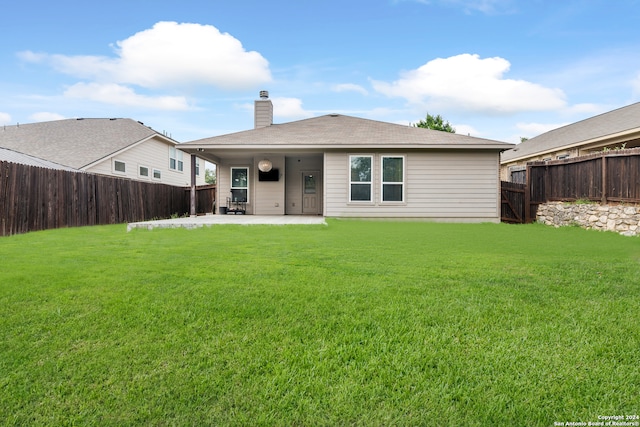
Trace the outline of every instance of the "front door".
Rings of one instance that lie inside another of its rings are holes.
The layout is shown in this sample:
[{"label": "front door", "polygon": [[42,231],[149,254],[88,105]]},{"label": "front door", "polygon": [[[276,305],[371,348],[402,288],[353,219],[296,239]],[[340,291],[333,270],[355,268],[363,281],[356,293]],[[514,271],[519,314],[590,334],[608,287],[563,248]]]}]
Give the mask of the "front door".
[{"label": "front door", "polygon": [[320,191],[320,176],[319,171],[302,172],[302,183],[303,195],[302,214],[314,214],[316,215],[321,214]]}]

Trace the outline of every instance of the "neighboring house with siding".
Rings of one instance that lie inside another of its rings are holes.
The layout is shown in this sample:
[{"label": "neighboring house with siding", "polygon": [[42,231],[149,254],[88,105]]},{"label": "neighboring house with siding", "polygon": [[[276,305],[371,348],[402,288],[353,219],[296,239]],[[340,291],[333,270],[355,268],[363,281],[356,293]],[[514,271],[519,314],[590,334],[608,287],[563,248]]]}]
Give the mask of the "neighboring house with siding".
[{"label": "neighboring house with siding", "polygon": [[503,180],[524,183],[525,179],[526,162],[556,160],[581,156],[608,149],[640,147],[640,102],[624,107],[555,129],[525,141],[502,153],[501,160],[501,176]]},{"label": "neighboring house with siding", "polygon": [[[142,123],[130,119],[114,118],[80,118],[0,127],[0,147],[13,153],[14,162],[30,164],[25,156],[39,159],[50,164],[85,172],[178,186],[191,186],[191,164],[190,155],[178,149],[179,144],[167,136],[159,133]],[[204,160],[196,158],[196,185],[204,185],[205,167]]]},{"label": "neighboring house with siding", "polygon": [[[182,149],[216,164],[218,207],[235,208],[237,200],[248,214],[267,215],[323,215],[327,217],[388,218],[425,219],[436,221],[500,222],[499,152],[514,146],[507,143],[462,135],[335,114],[281,124],[273,124],[273,107],[266,92],[261,92],[261,99],[255,102],[255,122],[252,130],[202,139],[181,144]],[[231,199],[231,206],[227,206],[227,198]]]}]

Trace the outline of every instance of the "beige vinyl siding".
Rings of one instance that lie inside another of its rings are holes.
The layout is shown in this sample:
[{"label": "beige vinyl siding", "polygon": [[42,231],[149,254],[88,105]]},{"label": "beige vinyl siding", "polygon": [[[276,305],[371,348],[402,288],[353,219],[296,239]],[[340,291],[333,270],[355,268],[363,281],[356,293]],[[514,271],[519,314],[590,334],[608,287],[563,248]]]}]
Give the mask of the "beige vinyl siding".
[{"label": "beige vinyl siding", "polygon": [[285,198],[286,206],[285,213],[289,215],[301,215],[303,203],[302,197],[303,191],[302,182],[302,173],[305,171],[322,171],[323,160],[322,155],[301,155],[286,157],[286,193]]},{"label": "beige vinyl siding", "polygon": [[[365,204],[350,207],[348,202],[349,194],[349,175],[350,171],[349,158],[349,153],[325,153],[324,160],[324,210],[325,216],[333,217],[346,216],[360,216],[355,213],[360,212],[365,216],[369,215],[365,212]],[[373,169],[375,170],[375,157]],[[372,154],[370,153],[360,153],[363,154]]]},{"label": "beige vinyl siding", "polygon": [[302,215],[302,181],[301,176],[302,170],[298,164],[297,159],[287,157],[286,162],[286,183],[285,206],[285,213],[289,215]]},{"label": "beige vinyl siding", "polygon": [[[264,157],[256,156],[254,159],[252,171],[255,171],[253,178],[250,178],[254,185],[255,203],[254,213],[257,215],[283,215],[285,212],[285,202],[284,198],[285,190],[285,160],[284,156],[265,155]],[[258,163],[263,159],[267,159],[271,161],[274,169],[278,169],[280,176],[279,181],[259,181],[259,176]]]},{"label": "beige vinyl siding", "polygon": [[[354,153],[348,152],[325,154],[325,216],[333,217],[425,218],[440,221],[499,222],[499,161],[497,152],[469,151],[395,152],[387,151]],[[371,203],[353,202],[348,201],[349,169],[349,154],[373,155],[373,199]],[[405,201],[396,203],[381,202],[381,189],[380,168],[381,156],[405,155]]]},{"label": "beige vinyl siding", "polygon": [[248,198],[246,209],[247,209],[246,214],[253,214],[255,204],[254,200],[255,196],[255,184],[254,180],[256,180],[257,162],[255,170],[253,167],[254,161],[252,157],[247,158],[236,158],[217,164],[217,194],[218,206],[229,207],[227,201],[230,196],[231,186],[231,167],[246,167],[249,171]]},{"label": "beige vinyl siding", "polygon": [[[184,169],[182,172],[169,169],[169,145],[156,139],[150,139],[117,154],[109,157],[91,167],[86,169],[87,172],[126,178],[160,183],[178,186],[191,186],[191,174],[190,176],[191,165],[190,154],[183,153]],[[114,173],[113,164],[115,160],[126,163],[126,173]],[[205,165],[203,160],[199,159],[200,165],[200,175],[197,179],[197,185],[204,185],[204,171]],[[140,177],[139,172],[140,165],[149,168],[149,177]],[[161,170],[161,179],[153,179],[153,169]]]},{"label": "beige vinyl siding", "polygon": [[254,128],[259,128],[269,126],[273,123],[273,106],[270,100],[261,100],[259,101],[255,101],[255,107]]},{"label": "beige vinyl siding", "polygon": [[227,200],[226,200],[230,193],[230,167],[226,163],[222,163],[216,164],[216,199],[218,208],[221,207],[228,207]]}]

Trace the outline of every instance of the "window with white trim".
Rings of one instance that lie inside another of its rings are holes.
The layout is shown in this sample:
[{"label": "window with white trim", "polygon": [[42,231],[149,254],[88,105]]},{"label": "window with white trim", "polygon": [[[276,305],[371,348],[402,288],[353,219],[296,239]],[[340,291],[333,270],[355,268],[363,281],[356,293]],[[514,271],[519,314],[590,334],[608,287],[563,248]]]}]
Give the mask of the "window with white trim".
[{"label": "window with white trim", "polygon": [[247,202],[248,200],[249,169],[246,167],[231,167],[231,195],[232,201]]},{"label": "window with white trim", "polygon": [[367,156],[353,155],[349,157],[350,165],[349,199],[352,202],[372,202],[372,170],[373,156]]},{"label": "window with white trim", "polygon": [[153,169],[153,178],[156,179],[161,179],[161,171],[157,169]]},{"label": "window with white trim", "polygon": [[183,151],[178,150],[174,147],[169,147],[169,169],[174,170],[183,171],[184,167],[183,160]]},{"label": "window with white trim", "polygon": [[141,166],[140,164],[139,169],[139,176],[142,177],[149,177],[149,168],[145,166]]},{"label": "window with white trim", "polygon": [[381,163],[382,190],[381,192],[382,202],[404,202],[404,156],[382,156]]},{"label": "window with white trim", "polygon": [[113,165],[114,173],[126,173],[126,163],[122,161],[116,160],[114,160]]}]

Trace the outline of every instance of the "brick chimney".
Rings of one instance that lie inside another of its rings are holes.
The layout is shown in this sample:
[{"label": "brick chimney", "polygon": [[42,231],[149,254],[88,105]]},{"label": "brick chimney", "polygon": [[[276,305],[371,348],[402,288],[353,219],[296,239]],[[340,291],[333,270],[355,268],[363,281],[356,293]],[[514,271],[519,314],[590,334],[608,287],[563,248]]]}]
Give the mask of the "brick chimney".
[{"label": "brick chimney", "polygon": [[268,91],[264,90],[260,92],[260,99],[254,102],[254,127],[255,129],[269,126],[273,124],[273,105],[269,97]]}]

